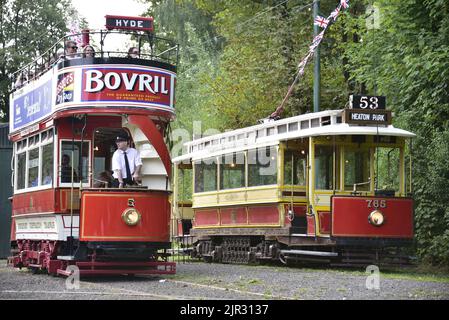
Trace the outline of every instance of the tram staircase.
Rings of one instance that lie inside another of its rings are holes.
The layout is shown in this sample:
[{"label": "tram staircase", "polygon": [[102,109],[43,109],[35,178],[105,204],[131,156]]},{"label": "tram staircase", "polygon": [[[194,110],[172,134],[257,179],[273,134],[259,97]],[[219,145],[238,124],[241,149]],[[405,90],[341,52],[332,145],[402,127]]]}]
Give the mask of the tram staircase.
[{"label": "tram staircase", "polygon": [[170,182],[165,168],[163,162],[154,148],[149,142],[147,138],[140,129],[136,126],[128,124],[123,125],[129,129],[135,144],[135,148],[139,151],[143,164],[141,174],[142,172],[142,185],[147,187],[152,190],[171,190]]}]

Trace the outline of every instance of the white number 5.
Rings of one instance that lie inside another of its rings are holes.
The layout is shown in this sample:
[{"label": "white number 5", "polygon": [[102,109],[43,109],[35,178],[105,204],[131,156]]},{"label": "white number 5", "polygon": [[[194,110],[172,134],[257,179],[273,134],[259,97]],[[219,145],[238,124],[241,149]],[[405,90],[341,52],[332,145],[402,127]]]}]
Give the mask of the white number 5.
[{"label": "white number 5", "polygon": [[365,109],[367,108],[369,104],[368,103],[368,97],[364,96],[363,95],[360,99],[360,107],[361,109]]}]

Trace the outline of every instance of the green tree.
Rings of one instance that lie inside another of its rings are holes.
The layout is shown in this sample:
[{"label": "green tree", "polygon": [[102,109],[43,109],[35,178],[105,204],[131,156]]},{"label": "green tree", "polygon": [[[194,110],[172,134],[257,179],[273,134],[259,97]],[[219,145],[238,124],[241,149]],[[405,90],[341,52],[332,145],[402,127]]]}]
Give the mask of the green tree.
[{"label": "green tree", "polygon": [[[10,75],[25,65],[44,52],[61,37],[66,33],[66,21],[71,17],[76,15],[69,0],[37,0],[33,1],[21,0],[0,0],[0,107],[1,113],[8,115],[9,103],[9,97]],[[5,116],[1,121],[8,121],[8,116]]]},{"label": "green tree", "polygon": [[352,79],[366,85],[368,92],[387,96],[389,107],[395,112],[397,124],[416,133],[412,157],[414,161],[414,194],[416,201],[415,216],[416,226],[415,230],[420,257],[433,263],[449,263],[449,168],[446,163],[449,156],[449,41],[449,5],[447,1],[431,0],[418,1],[414,0],[379,0],[374,3],[380,10],[380,29],[367,30],[365,22],[366,16],[352,17],[350,23],[362,41],[350,44],[345,53]]}]

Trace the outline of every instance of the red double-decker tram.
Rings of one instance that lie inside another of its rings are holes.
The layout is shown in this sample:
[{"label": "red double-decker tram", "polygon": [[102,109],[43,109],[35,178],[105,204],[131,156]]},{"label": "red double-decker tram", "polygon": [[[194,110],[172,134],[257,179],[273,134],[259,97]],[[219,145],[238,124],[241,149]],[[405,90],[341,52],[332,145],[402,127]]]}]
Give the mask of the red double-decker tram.
[{"label": "red double-decker tram", "polygon": [[[14,193],[12,199],[12,254],[8,261],[14,267],[48,271],[52,275],[68,275],[67,266],[78,266],[81,275],[114,274],[161,274],[176,273],[175,262],[168,262],[170,209],[169,205],[171,160],[165,141],[170,123],[175,118],[174,95],[178,46],[170,40],[157,37],[153,33],[152,18],[115,17],[107,16],[107,30],[95,32],[84,30],[81,34],[62,39],[36,60],[14,75],[14,87],[10,99],[10,139],[15,144],[12,162]],[[115,137],[126,133],[131,139],[130,146],[138,150],[143,163],[141,185],[122,188],[111,188],[112,156],[116,148]],[[78,39],[78,52],[62,51],[67,44],[76,47],[74,40]],[[131,57],[126,50],[115,47],[135,47],[137,54]],[[95,54],[85,54],[80,50],[90,45]],[[126,31],[120,30],[120,25],[127,25]]]}]

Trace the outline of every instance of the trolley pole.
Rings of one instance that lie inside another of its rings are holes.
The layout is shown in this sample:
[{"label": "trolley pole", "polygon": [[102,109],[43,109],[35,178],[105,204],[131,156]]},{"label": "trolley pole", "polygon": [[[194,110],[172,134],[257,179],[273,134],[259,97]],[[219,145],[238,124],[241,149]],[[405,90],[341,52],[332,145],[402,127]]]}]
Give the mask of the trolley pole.
[{"label": "trolley pole", "polygon": [[[314,112],[320,111],[320,45],[318,45],[315,52],[314,59],[314,79],[313,96],[313,100]],[[320,0],[314,0],[313,7],[313,22],[319,14],[320,6]],[[313,28],[314,38],[319,34],[319,26],[314,24]]]}]

